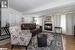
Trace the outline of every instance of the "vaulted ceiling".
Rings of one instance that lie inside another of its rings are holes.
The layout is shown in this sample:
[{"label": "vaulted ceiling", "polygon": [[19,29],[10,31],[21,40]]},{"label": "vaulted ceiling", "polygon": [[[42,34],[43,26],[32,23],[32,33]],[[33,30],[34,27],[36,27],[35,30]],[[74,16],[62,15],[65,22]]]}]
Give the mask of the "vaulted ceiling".
[{"label": "vaulted ceiling", "polygon": [[25,14],[30,14],[37,13],[37,14],[41,13],[39,14],[44,13],[42,14],[49,12],[47,13],[54,12],[59,12],[63,11],[61,12],[66,11],[64,12],[69,11],[73,11],[75,8],[75,0],[9,0],[9,7],[21,12]]}]

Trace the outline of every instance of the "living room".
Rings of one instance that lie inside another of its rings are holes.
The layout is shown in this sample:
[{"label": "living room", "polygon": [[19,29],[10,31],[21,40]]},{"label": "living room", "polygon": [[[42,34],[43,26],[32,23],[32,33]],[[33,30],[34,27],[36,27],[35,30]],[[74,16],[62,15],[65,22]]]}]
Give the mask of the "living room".
[{"label": "living room", "polygon": [[[41,49],[46,50],[57,50],[55,49],[59,50],[74,50],[75,42],[74,43],[75,39],[75,36],[74,38],[75,34],[75,1],[73,0],[66,1],[68,0],[57,1],[53,0],[54,1],[50,0],[52,1],[48,0],[43,0],[45,1],[41,0],[42,1],[38,0],[40,1],[34,0],[36,1],[32,0],[33,1],[26,0],[20,1],[22,0],[17,1],[19,0],[9,0],[8,2],[9,4],[4,7],[1,8],[1,26],[0,41],[0,48],[4,48],[8,50],[26,50],[24,49],[29,50],[43,50]],[[16,45],[20,45],[21,46],[16,46]],[[3,0],[4,2],[7,0]],[[20,39],[17,38],[20,37]],[[15,46],[13,45],[14,43],[15,45]],[[16,38],[11,38],[14,37]],[[14,39],[16,40],[11,40]],[[42,40],[41,42],[39,41]],[[14,35],[16,36],[13,36]],[[69,46],[69,49],[68,48]]]}]

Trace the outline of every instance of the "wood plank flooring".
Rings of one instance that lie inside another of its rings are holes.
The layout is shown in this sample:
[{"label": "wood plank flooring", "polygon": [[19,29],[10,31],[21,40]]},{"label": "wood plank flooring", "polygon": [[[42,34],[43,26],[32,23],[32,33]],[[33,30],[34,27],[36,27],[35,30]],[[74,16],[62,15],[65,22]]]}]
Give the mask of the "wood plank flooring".
[{"label": "wood plank flooring", "polygon": [[64,36],[63,39],[65,40],[62,42],[66,44],[64,46],[65,50],[75,50],[75,37],[73,36]]}]

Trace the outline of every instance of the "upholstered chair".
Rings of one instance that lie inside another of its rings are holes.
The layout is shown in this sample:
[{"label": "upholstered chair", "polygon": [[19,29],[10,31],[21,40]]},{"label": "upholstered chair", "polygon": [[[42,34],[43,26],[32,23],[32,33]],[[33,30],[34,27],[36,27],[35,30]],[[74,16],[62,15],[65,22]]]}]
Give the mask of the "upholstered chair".
[{"label": "upholstered chair", "polygon": [[13,26],[9,28],[10,33],[11,37],[11,45],[14,46],[12,45],[22,46],[26,46],[27,47],[31,39],[32,35],[30,32],[30,30],[21,30],[20,27],[16,26]]}]

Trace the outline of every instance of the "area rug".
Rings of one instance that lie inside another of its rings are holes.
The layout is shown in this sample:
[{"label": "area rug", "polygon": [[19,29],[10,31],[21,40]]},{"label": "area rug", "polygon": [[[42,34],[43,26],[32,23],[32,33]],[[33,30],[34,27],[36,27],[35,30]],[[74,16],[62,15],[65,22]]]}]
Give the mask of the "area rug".
[{"label": "area rug", "polygon": [[62,37],[62,35],[61,34],[57,34],[53,33],[52,33],[43,32],[39,34],[47,34],[47,47],[38,47],[37,36],[37,35],[33,37],[32,36],[32,40],[27,49],[28,50],[63,50]]}]

